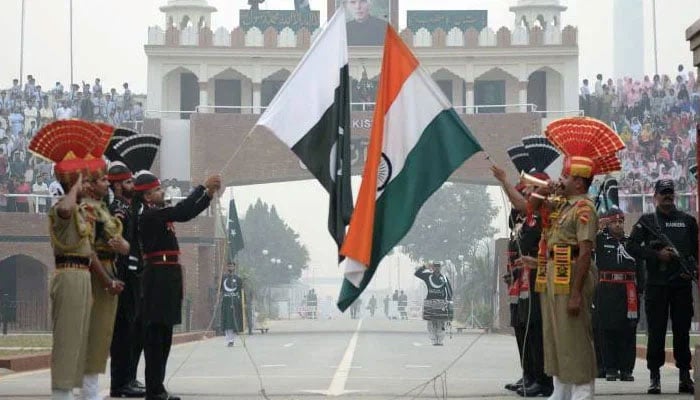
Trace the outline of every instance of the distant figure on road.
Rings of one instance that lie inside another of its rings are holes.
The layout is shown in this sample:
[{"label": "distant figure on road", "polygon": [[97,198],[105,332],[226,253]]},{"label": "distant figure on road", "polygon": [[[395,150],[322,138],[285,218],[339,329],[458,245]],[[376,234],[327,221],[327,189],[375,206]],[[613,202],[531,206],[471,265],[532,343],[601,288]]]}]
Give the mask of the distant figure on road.
[{"label": "distant figure on road", "polygon": [[388,294],[387,294],[384,299],[383,301],[384,303],[384,313],[387,318],[389,317],[389,306],[390,298]]},{"label": "distant figure on road", "polygon": [[370,312],[370,315],[373,317],[375,313],[375,311],[377,307],[377,301],[374,295],[373,294],[371,298],[369,301],[367,308]]},{"label": "distant figure on road", "polygon": [[453,316],[452,299],[452,289],[447,277],[440,272],[441,266],[438,262],[428,266],[422,266],[417,268],[414,275],[425,282],[428,292],[423,305],[423,319],[428,321],[428,329],[433,346],[442,346],[445,333],[446,322],[451,321]]},{"label": "distant figure on road", "polygon": [[307,304],[309,312],[309,318],[314,319],[318,318],[317,317],[317,311],[318,301],[317,296],[314,289],[312,288],[309,292],[307,296]]}]

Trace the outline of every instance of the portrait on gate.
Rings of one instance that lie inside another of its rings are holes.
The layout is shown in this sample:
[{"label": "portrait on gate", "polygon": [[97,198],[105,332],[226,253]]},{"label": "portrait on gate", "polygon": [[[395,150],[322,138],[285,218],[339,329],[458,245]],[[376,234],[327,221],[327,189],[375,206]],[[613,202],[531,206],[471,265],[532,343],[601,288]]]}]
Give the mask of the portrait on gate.
[{"label": "portrait on gate", "polygon": [[349,46],[382,46],[384,42],[384,38],[386,31],[386,27],[391,19],[391,0],[336,0],[336,8],[344,5],[346,12],[348,43]]}]

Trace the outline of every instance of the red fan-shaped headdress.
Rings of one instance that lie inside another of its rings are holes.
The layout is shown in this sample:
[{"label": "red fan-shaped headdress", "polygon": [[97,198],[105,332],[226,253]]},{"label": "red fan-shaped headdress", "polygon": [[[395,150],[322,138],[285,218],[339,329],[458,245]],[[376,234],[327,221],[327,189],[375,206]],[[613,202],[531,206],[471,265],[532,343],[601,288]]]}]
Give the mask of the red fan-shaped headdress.
[{"label": "red fan-shaped headdress", "polygon": [[556,120],[548,125],[545,134],[552,144],[566,156],[563,174],[589,178],[597,174],[615,171],[620,169],[620,162],[617,158],[616,153],[625,147],[620,137],[611,128],[601,121],[586,117],[575,117]]}]

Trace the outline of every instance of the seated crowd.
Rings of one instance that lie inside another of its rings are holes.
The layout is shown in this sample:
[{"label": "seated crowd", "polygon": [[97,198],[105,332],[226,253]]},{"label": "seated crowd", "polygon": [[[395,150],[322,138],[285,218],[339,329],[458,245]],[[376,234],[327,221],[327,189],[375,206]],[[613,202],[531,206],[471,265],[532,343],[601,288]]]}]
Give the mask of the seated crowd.
[{"label": "seated crowd", "polygon": [[28,152],[27,147],[31,139],[42,126],[57,119],[78,118],[104,122],[112,125],[140,129],[144,117],[142,103],[135,101],[127,83],[122,84],[123,90],[120,94],[114,87],[107,93],[103,92],[101,80],[97,78],[92,85],[83,82],[82,87],[74,83],[67,92],[60,82],[56,82],[54,87],[45,91],[32,75],[28,75],[23,88],[18,79],[14,79],[10,88],[0,90],[0,212],[32,212],[36,209],[44,212],[50,204],[49,198],[35,198],[31,196],[11,196],[19,194],[56,195],[61,185],[52,185],[53,177],[52,165]]},{"label": "seated crowd", "polygon": [[676,79],[671,79],[668,75],[645,77],[641,81],[626,77],[618,80],[609,79],[605,82],[603,76],[598,74],[592,91],[586,78],[583,82],[579,98],[580,107],[587,116],[603,120],[616,130],[626,144],[626,149],[621,152],[622,170],[619,179],[621,208],[629,212],[648,212],[653,210],[653,183],[662,177],[675,180],[679,208],[692,212],[696,210],[697,194],[697,182],[689,175],[689,168],[696,163],[696,127],[700,120],[700,82],[692,71],[685,73],[683,65],[678,65]]}]

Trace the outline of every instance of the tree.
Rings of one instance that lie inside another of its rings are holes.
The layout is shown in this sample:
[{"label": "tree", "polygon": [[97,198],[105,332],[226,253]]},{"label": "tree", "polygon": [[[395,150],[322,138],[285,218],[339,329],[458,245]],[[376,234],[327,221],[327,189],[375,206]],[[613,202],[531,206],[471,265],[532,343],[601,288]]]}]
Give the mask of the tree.
[{"label": "tree", "polygon": [[401,242],[404,251],[412,260],[420,262],[431,260],[439,261],[448,260],[460,268],[462,264],[459,260],[460,254],[463,259],[476,254],[483,239],[492,237],[496,231],[491,225],[492,220],[497,214],[497,209],[493,206],[490,198],[484,186],[452,183],[446,183],[427,201],[420,211],[412,228]]},{"label": "tree", "polygon": [[241,222],[241,229],[245,238],[246,247],[238,254],[237,258],[243,274],[253,281],[250,283],[260,291],[275,285],[288,284],[299,279],[303,269],[307,268],[309,257],[308,251],[304,245],[299,242],[299,235],[280,218],[274,206],[270,206],[258,199],[256,203],[250,206]]}]

